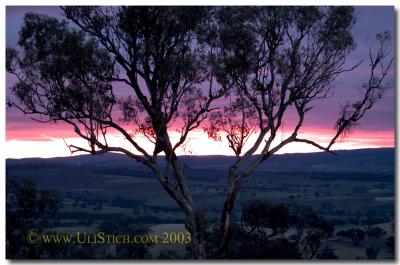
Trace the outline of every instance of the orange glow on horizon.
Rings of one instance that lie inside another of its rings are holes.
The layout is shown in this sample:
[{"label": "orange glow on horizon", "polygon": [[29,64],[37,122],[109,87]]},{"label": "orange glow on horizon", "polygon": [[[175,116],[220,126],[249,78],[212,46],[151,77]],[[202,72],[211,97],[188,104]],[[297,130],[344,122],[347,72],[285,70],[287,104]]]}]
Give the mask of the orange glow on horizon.
[{"label": "orange glow on horizon", "polygon": [[[23,140],[12,137],[7,133],[8,138],[6,142],[6,158],[13,158],[40,157],[44,158],[66,156],[71,156],[71,154],[66,146],[62,137],[51,137],[44,134],[40,135],[41,140],[32,140],[34,137]],[[177,150],[178,155],[234,155],[232,150],[228,146],[226,139],[223,138],[221,142],[216,142],[208,138],[207,134],[199,130],[190,133],[187,140],[186,144]],[[394,147],[394,131],[368,132],[360,131],[350,135],[343,140],[339,141],[333,146],[332,150],[343,150],[367,148]],[[332,136],[332,131],[316,130],[306,130],[313,133],[301,133],[298,137],[310,139],[325,147]],[[277,152],[278,154],[287,153],[300,153],[315,152],[322,151],[315,147],[304,143],[291,143],[286,146]],[[122,146],[135,153],[137,153],[130,145],[128,141],[117,135],[110,135],[107,140],[110,146]],[[135,139],[145,150],[151,154],[154,146],[144,136],[136,136]],[[67,143],[86,147],[87,143],[82,139],[74,137],[68,137],[72,134],[67,134],[65,139]],[[289,135],[284,133],[277,136],[273,144],[274,146]],[[170,132],[172,142],[176,142],[179,138],[180,134],[176,132]],[[255,139],[257,135],[253,135],[248,141],[248,145],[245,146],[245,151]],[[73,155],[77,155],[86,154],[81,152]],[[31,131],[31,136],[35,135]]]}]

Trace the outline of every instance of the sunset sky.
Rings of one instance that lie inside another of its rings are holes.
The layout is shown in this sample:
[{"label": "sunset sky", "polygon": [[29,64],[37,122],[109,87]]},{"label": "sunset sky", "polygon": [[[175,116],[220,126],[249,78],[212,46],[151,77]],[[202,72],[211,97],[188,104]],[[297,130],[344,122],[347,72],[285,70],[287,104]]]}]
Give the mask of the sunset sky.
[{"label": "sunset sky", "polygon": [[[301,137],[310,139],[324,145],[329,141],[334,132],[333,128],[341,105],[348,101],[353,102],[360,98],[359,88],[362,82],[368,79],[368,46],[374,38],[375,34],[387,30],[394,36],[395,13],[393,7],[356,7],[358,18],[353,33],[358,48],[350,55],[346,65],[350,66],[364,59],[364,63],[354,71],[343,75],[334,82],[335,94],[329,99],[322,101],[306,118],[305,125],[301,131]],[[15,109],[6,108],[6,158],[39,157],[70,156],[70,153],[63,139],[68,143],[85,144],[77,138],[70,126],[61,123],[53,124],[44,124],[35,122]],[[364,118],[350,136],[336,144],[333,149],[352,149],[376,147],[394,147],[395,103],[394,66],[388,80],[392,85],[384,96]],[[6,47],[16,47],[18,38],[18,32],[26,12],[35,12],[61,18],[61,10],[57,7],[6,7]],[[188,144],[178,153],[182,154],[203,155],[217,154],[222,155],[233,155],[226,142],[215,142],[209,139],[200,127],[199,129],[190,134]],[[315,148],[304,144],[291,144],[280,151],[280,153],[297,152],[308,152],[319,151]],[[280,132],[279,140],[284,138],[286,132],[296,120],[296,116],[290,114],[285,121],[283,128]],[[117,96],[122,97],[130,93],[129,89],[119,84],[114,84]],[[128,145],[119,135],[110,135],[110,143],[117,145]],[[151,144],[141,136],[137,136],[137,140],[145,146],[147,150],[151,150]],[[6,85],[7,89],[13,85],[16,80],[7,73],[6,78]],[[176,140],[179,135],[175,132],[171,132],[172,138]],[[394,39],[392,47],[394,50]]]}]

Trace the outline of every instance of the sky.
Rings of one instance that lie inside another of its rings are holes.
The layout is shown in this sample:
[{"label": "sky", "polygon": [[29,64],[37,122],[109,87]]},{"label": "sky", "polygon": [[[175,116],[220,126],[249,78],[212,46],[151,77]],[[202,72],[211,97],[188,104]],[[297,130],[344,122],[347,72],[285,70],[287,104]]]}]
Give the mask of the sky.
[{"label": "sky", "polygon": [[[6,158],[44,157],[67,156],[71,155],[65,142],[83,145],[86,143],[75,135],[71,127],[63,123],[51,124],[37,123],[13,108],[6,108]],[[366,80],[368,72],[368,62],[363,62],[358,68],[350,73],[346,73],[333,82],[335,93],[332,98],[322,101],[306,118],[305,125],[301,131],[300,137],[313,140],[323,145],[328,143],[334,132],[333,126],[337,118],[340,106],[348,101],[353,102],[360,98],[359,89],[362,82]],[[388,147],[394,147],[395,103],[395,87],[391,86],[384,96],[360,122],[354,132],[346,138],[335,144],[333,149],[350,149]],[[348,66],[354,65],[361,60],[368,58],[368,45],[377,33],[388,30],[394,35],[395,15],[393,7],[356,7],[357,22],[353,29],[353,35],[358,46],[346,62]],[[25,12],[34,12],[51,16],[61,18],[61,10],[57,7],[6,7],[6,47],[16,47],[20,28]],[[189,134],[187,144],[178,153],[182,155],[234,155],[225,141],[217,142],[209,139],[201,128]],[[281,150],[280,153],[314,152],[319,150],[306,144],[291,144]],[[296,120],[295,116],[288,115],[277,141],[284,138],[288,133],[286,128],[290,128]],[[120,135],[109,135],[109,141],[115,145],[129,146]],[[129,88],[116,84],[116,94],[121,97],[129,95]],[[145,138],[138,135],[135,139],[149,151],[153,150],[152,146]],[[6,86],[8,90],[15,83],[15,79],[7,73],[6,78]],[[177,141],[179,134],[172,131],[171,135],[172,141]],[[394,84],[394,74],[390,74],[389,80]],[[256,138],[252,137],[248,140],[250,144]]]}]

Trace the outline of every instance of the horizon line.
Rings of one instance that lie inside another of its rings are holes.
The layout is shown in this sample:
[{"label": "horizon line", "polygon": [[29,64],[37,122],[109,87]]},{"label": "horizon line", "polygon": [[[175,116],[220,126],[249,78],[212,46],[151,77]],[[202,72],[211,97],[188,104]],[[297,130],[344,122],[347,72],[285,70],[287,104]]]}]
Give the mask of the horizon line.
[{"label": "horizon line", "polygon": [[[124,154],[116,152],[105,152],[107,153],[93,155],[89,154],[84,154],[65,156],[43,157],[26,157],[20,158],[6,157],[5,160],[14,160],[35,159],[44,159],[69,158],[76,158],[86,156],[84,157],[95,156],[100,156],[110,154],[123,156],[128,157]],[[396,150],[396,146],[390,147],[381,146],[383,147],[372,147],[362,148],[346,149],[342,149],[330,150],[333,152],[346,152],[359,151],[370,150],[387,149],[391,149]],[[273,155],[273,156],[296,155],[320,154],[324,153],[332,155],[328,152],[320,150],[321,151],[303,152],[292,152],[278,153]],[[196,155],[189,154],[185,155],[178,155],[178,157],[225,157],[230,158],[230,157],[234,158],[237,156],[233,155],[212,154],[208,155]],[[165,157],[165,154],[159,154],[158,157]],[[251,156],[256,156],[259,154],[255,154]]]}]

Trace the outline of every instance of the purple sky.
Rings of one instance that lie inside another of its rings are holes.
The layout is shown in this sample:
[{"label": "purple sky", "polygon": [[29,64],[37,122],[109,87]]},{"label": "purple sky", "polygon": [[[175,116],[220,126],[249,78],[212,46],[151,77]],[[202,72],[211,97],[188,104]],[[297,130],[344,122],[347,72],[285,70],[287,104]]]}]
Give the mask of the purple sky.
[{"label": "purple sky", "polygon": [[[367,60],[361,66],[354,71],[343,75],[334,82],[335,92],[333,97],[320,103],[321,105],[307,117],[305,122],[306,128],[312,128],[313,131],[331,131],[337,118],[340,105],[349,101],[353,102],[360,98],[358,90],[362,82],[367,80],[368,72],[368,44],[373,40],[376,33],[387,30],[392,33],[392,39],[395,39],[394,33],[395,19],[394,7],[357,7],[356,9],[358,18],[353,33],[357,46],[356,50],[352,54],[347,61],[347,65],[351,66],[363,59]],[[7,123],[6,128],[7,140],[44,140],[48,137],[70,137],[74,135],[71,129],[67,126],[59,124],[53,125],[41,124],[31,121],[29,117],[24,116],[16,110],[8,108],[6,112]],[[387,140],[391,140],[394,144],[395,98],[395,90],[393,85],[386,93],[384,97],[365,117],[361,122],[356,131],[357,134],[370,133],[382,133]],[[57,7],[12,7],[8,6],[6,9],[6,45],[9,47],[15,47],[18,39],[18,35],[23,19],[25,12],[34,12],[51,16],[61,18],[61,10]],[[11,76],[7,74],[6,81],[7,88],[13,84],[14,80]],[[126,93],[126,88],[118,86],[117,95],[122,95]],[[285,122],[289,124],[293,123],[297,117],[290,115]],[[394,73],[387,80],[394,84]],[[394,48],[394,44],[392,44],[392,51]]]}]

